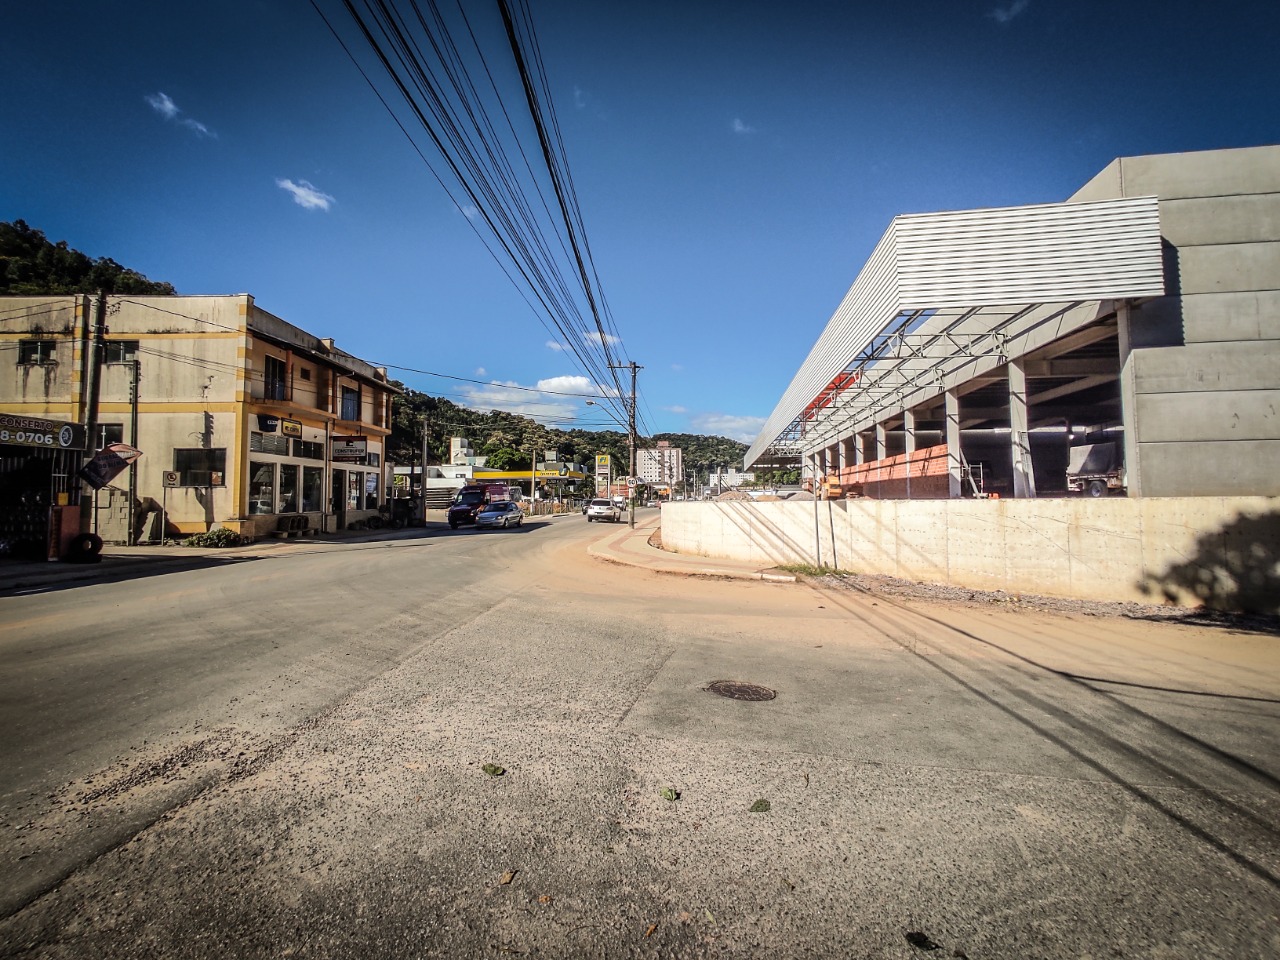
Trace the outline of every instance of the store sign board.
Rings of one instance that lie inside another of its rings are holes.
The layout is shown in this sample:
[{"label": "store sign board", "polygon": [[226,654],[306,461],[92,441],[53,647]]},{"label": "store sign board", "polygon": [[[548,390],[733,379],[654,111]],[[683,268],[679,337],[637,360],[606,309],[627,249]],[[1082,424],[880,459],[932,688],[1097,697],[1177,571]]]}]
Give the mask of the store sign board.
[{"label": "store sign board", "polygon": [[265,433],[277,433],[281,419],[280,416],[259,414],[257,417],[259,431]]},{"label": "store sign board", "polygon": [[303,435],[301,422],[293,419],[283,418],[280,421],[281,434],[288,437],[301,438]]},{"label": "store sign board", "polygon": [[610,455],[596,455],[595,461],[596,465],[595,470],[597,476],[609,476],[611,469],[611,460]]},{"label": "store sign board", "polygon": [[332,440],[331,457],[332,461],[351,462],[359,462],[364,460],[368,452],[368,445],[367,438],[362,436],[334,436]]},{"label": "store sign board", "polygon": [[100,489],[108,484],[134,461],[142,455],[142,451],[124,443],[113,443],[98,451],[92,459],[82,467],[78,474],[83,480],[95,489]]},{"label": "store sign board", "polygon": [[85,425],[10,414],[0,414],[0,443],[55,449],[66,449],[85,450],[88,445]]}]

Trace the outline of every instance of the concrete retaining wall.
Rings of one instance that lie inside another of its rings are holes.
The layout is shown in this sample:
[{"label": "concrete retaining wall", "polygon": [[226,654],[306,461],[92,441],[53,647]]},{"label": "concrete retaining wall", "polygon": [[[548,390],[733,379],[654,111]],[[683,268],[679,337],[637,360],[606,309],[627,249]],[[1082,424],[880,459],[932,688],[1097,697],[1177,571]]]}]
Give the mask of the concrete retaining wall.
[{"label": "concrete retaining wall", "polygon": [[1089,599],[1207,605],[1215,609],[1280,613],[1280,497],[1196,497],[1192,498],[891,501],[668,503],[662,509],[663,548],[677,552],[771,564],[803,563],[832,566],[843,571],[886,575],[1013,593],[1034,593]]}]

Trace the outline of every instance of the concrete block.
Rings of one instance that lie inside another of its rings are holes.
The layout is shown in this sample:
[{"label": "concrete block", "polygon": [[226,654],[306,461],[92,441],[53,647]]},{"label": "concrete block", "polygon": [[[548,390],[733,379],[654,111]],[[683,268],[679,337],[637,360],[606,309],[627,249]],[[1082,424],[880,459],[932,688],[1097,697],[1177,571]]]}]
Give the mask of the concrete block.
[{"label": "concrete block", "polygon": [[1280,389],[1239,391],[1205,391],[1192,393],[1138,394],[1136,408],[1140,443],[1239,440],[1280,440]]},{"label": "concrete block", "polygon": [[1201,343],[1258,340],[1280,340],[1280,289],[1264,291],[1185,295],[1180,300],[1185,343]]},{"label": "concrete block", "polygon": [[892,574],[896,569],[897,547],[896,521],[897,505],[870,499],[846,500],[845,511],[848,538],[838,558],[841,569],[865,573]]},{"label": "concrete block", "polygon": [[1142,549],[1138,501],[1124,498],[1107,498],[1098,500],[1072,499],[1069,520],[1070,566],[1069,595],[1114,600],[1133,600],[1136,593],[1134,582],[1142,567]]},{"label": "concrete block", "polygon": [[1280,192],[1219,197],[1162,200],[1159,209],[1161,235],[1180,250],[1192,246],[1270,241],[1280,240]]},{"label": "concrete block", "polygon": [[1280,440],[1241,440],[1243,441],[1139,443],[1138,447],[1145,497],[1280,496]]},{"label": "concrete block", "polygon": [[1071,595],[1071,574],[1072,564],[1071,521],[1078,499],[999,500],[1004,529],[1005,590],[1046,593],[1056,595]]},{"label": "concrete block", "polygon": [[947,559],[949,502],[933,500],[924,502],[906,501],[881,501],[886,508],[891,508],[896,516],[897,551],[896,566],[898,576],[919,581],[948,582],[948,563]]},{"label": "concrete block", "polygon": [[1280,341],[1192,344],[1181,347],[1157,348],[1135,351],[1130,358],[1134,368],[1136,392],[1140,394],[1204,391],[1280,389]]},{"label": "concrete block", "polygon": [[1228,150],[1219,150],[1125,158],[1120,161],[1120,177],[1124,196],[1158,195],[1162,201],[1187,198],[1280,192],[1280,147],[1275,145]]},{"label": "concrete block", "polygon": [[1180,247],[1178,253],[1179,288],[1182,294],[1225,292],[1245,292],[1280,288],[1280,241],[1252,243],[1236,243],[1208,246]]},{"label": "concrete block", "polygon": [[1006,531],[1000,506],[1004,501],[948,500],[947,530],[948,582],[984,590],[1007,589],[1008,582]]},{"label": "concrete block", "polygon": [[1145,554],[1140,586],[1157,602],[1162,598],[1185,605],[1206,604],[1215,608],[1267,613],[1280,612],[1280,502],[1270,498],[1177,498],[1142,500]]}]

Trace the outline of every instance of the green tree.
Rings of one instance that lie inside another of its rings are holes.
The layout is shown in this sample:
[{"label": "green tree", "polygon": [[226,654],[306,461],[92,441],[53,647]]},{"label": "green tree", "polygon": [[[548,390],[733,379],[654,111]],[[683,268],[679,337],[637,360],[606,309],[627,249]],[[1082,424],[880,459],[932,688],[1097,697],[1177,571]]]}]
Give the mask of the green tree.
[{"label": "green tree", "polygon": [[177,292],[171,284],[153,281],[109,258],[95,259],[69,247],[65,241],[51,243],[43,233],[19,219],[12,222],[0,222],[0,295],[39,295],[104,292],[113,294],[152,295],[172,295]]}]

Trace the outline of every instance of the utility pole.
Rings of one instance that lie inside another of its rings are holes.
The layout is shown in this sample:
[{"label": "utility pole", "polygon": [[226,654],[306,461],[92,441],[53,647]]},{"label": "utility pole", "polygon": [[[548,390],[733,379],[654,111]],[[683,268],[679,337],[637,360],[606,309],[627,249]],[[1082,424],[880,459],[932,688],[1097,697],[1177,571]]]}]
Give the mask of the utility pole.
[{"label": "utility pole", "polygon": [[[629,479],[633,482],[637,482],[636,473],[637,446],[636,427],[636,382],[638,369],[644,369],[632,361],[625,365],[610,365],[610,369],[629,369],[631,373],[631,394],[628,406],[629,462]],[[635,524],[635,487],[631,486],[628,491],[629,499],[629,526],[634,530]]]},{"label": "utility pole", "polygon": [[[131,377],[130,400],[131,408],[130,431],[130,445],[136,449],[138,444],[140,360],[135,356],[131,364]],[[127,545],[134,547],[137,543],[136,528],[137,466],[136,456],[129,464],[128,519]]]},{"label": "utility pole", "polygon": [[[419,519],[425,524],[426,520],[427,498],[427,467],[429,455],[429,415],[424,412],[422,424],[423,433],[422,440],[421,460],[420,515]],[[412,474],[410,480],[410,494],[412,498]]]},{"label": "utility pole", "polygon": [[[102,353],[104,348],[106,304],[104,292],[99,291],[95,299],[93,329],[88,345],[89,355],[87,367],[85,422],[91,457],[97,452]],[[80,533],[92,533],[96,518],[96,488],[82,479],[80,503]]]}]

